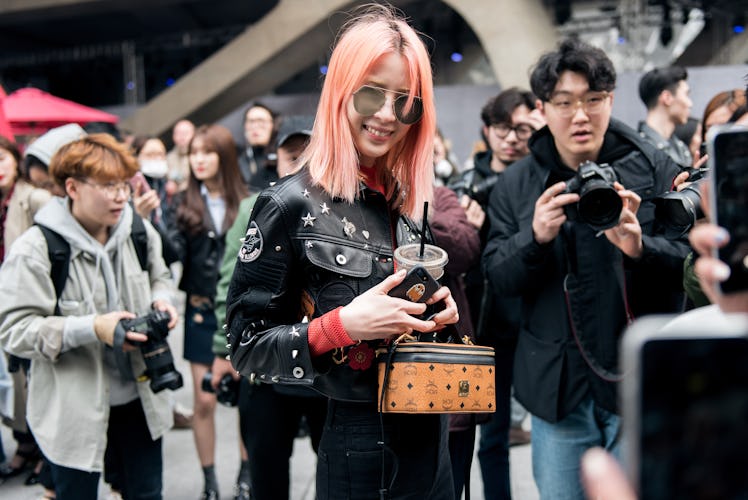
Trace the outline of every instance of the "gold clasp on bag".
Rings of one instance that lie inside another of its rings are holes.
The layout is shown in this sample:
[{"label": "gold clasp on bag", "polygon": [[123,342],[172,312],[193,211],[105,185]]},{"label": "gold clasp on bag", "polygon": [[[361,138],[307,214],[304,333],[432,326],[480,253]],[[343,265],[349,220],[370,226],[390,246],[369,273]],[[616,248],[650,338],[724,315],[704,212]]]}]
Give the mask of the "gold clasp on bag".
[{"label": "gold clasp on bag", "polygon": [[460,397],[468,397],[469,395],[469,391],[470,385],[468,380],[460,380],[459,382],[458,395]]}]

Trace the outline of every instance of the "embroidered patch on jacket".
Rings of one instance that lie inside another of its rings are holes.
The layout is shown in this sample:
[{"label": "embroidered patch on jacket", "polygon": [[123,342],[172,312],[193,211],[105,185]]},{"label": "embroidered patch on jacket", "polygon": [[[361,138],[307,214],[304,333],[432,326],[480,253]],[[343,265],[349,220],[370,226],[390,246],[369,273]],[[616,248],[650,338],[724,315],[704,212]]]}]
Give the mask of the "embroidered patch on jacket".
[{"label": "embroidered patch on jacket", "polygon": [[263,239],[260,230],[255,221],[252,221],[243,240],[243,243],[239,251],[238,256],[241,262],[248,263],[257,259],[261,254],[263,247]]}]

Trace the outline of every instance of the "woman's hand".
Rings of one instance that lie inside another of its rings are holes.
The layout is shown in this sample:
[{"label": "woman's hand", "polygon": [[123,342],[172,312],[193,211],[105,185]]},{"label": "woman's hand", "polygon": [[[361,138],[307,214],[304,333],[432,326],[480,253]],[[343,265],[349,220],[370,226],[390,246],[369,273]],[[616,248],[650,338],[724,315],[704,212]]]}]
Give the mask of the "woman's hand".
[{"label": "woman's hand", "polygon": [[414,316],[426,312],[426,303],[417,303],[402,299],[389,296],[388,292],[403,281],[406,275],[406,270],[400,270],[383,281],[357,297],[350,303],[340,310],[340,319],[343,326],[350,337],[353,341],[364,340],[384,339],[415,331],[426,332],[438,329],[439,325],[448,323],[456,314],[456,307],[448,289],[442,287],[432,297],[429,303],[433,303],[441,299],[448,300],[446,308],[429,321],[420,320]]},{"label": "woman's hand", "polygon": [[144,219],[148,219],[151,213],[160,206],[160,200],[158,194],[155,190],[149,190],[140,194],[140,187],[133,194],[133,205],[136,212]]},{"label": "woman's hand", "polygon": [[222,378],[227,374],[231,375],[234,380],[239,380],[240,376],[238,372],[234,369],[229,360],[216,356],[214,359],[211,369],[212,376],[211,377],[211,385],[215,391],[216,390]]}]

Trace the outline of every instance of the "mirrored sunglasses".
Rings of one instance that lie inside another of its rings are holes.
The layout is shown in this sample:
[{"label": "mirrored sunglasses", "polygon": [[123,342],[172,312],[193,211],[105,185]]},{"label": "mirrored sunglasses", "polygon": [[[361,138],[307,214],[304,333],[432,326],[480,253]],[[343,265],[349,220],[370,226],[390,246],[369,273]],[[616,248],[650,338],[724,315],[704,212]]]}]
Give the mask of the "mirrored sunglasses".
[{"label": "mirrored sunglasses", "polygon": [[413,97],[410,108],[407,110],[408,94],[369,85],[364,85],[357,90],[353,95],[354,99],[353,102],[355,110],[361,115],[366,117],[371,116],[378,112],[386,102],[386,93],[391,92],[397,95],[394,101],[394,112],[397,119],[402,123],[408,125],[415,123],[422,117],[423,111],[422,101],[420,97]]}]

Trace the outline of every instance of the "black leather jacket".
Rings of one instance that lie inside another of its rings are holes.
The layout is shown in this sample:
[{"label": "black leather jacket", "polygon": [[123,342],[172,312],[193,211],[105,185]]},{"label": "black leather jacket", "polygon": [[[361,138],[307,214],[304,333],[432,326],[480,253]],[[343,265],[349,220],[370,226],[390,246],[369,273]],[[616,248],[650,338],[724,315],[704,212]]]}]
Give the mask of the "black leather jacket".
[{"label": "black leather jacket", "polygon": [[[307,169],[285,179],[260,194],[253,209],[245,241],[240,252],[227,296],[227,318],[232,365],[244,375],[265,382],[310,387],[335,400],[371,402],[376,400],[376,361],[372,358],[368,369],[353,369],[345,358],[350,348],[336,349],[312,359],[307,338],[308,323],[301,321],[306,315],[310,320],[346,304],[393,273],[393,233],[399,245],[419,241],[417,225],[405,217],[393,216],[383,195],[361,184],[359,198],[354,204],[332,198],[319,187],[313,186]],[[378,342],[365,342],[373,351],[379,346]]]},{"label": "black leather jacket", "polygon": [[[215,299],[216,289],[221,264],[225,247],[224,235],[220,234],[213,226],[211,221],[211,230],[201,232],[195,235],[188,234],[184,228],[178,227],[176,223],[168,230],[168,237],[171,247],[178,258],[183,264],[183,271],[179,287],[189,295],[198,295]],[[182,200],[181,192],[174,200],[173,208],[174,212]],[[172,212],[170,219],[176,221],[176,215]]]}]

